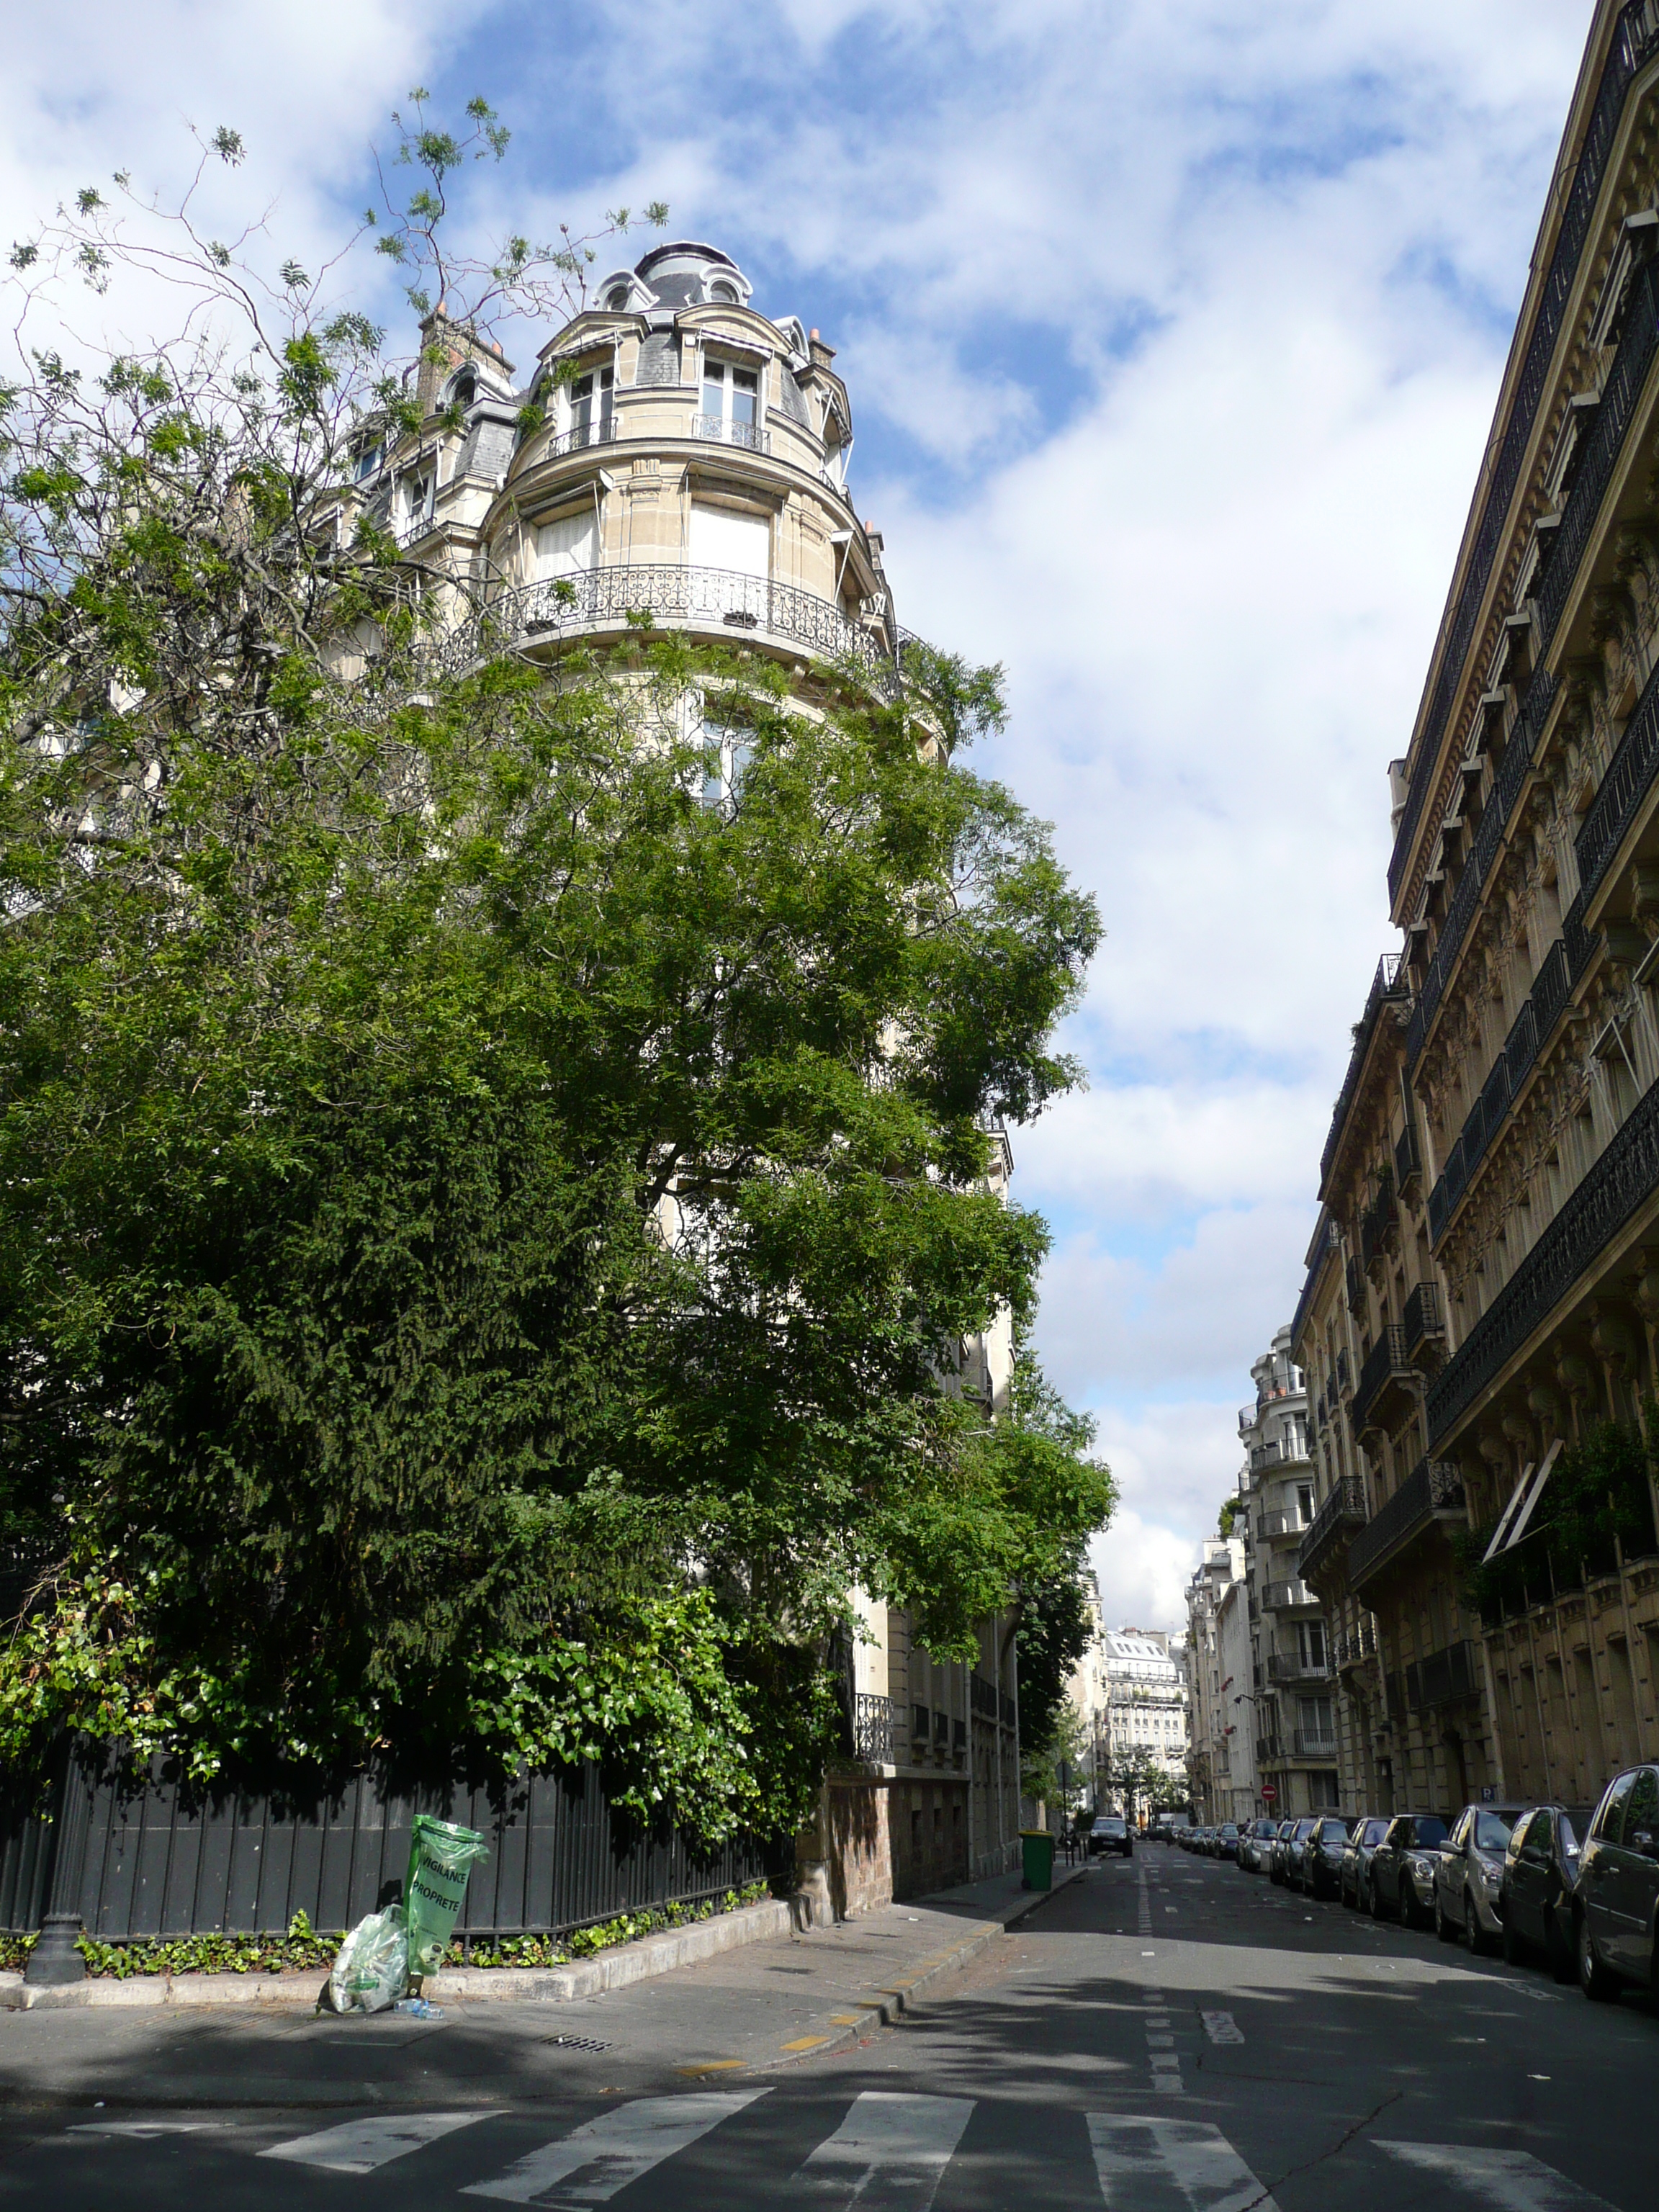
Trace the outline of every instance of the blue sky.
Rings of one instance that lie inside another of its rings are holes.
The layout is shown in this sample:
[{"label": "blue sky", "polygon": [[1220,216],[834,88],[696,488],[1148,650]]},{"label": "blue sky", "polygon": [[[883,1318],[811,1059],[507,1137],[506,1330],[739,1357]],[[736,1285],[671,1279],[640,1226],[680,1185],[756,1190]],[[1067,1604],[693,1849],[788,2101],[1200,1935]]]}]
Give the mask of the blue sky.
[{"label": "blue sky", "polygon": [[366,195],[364,149],[416,81],[452,107],[482,90],[515,132],[507,163],[477,178],[469,219],[537,233],[661,197],[676,234],[712,238],[740,261],[765,312],[798,314],[837,347],[855,408],[857,501],[883,528],[902,621],[943,645],[1006,664],[1013,715],[981,762],[1052,822],[1065,862],[1099,897],[1108,935],[1070,1037],[1091,1086],[1015,1139],[1018,1194],[1054,1224],[1041,1342],[1056,1378],[1096,1414],[1124,1497],[1097,1558],[1109,1613],[1150,1626],[1179,1621],[1182,1583],[1234,1474],[1249,1362],[1295,1305],[1328,1112],[1386,926],[1387,761],[1406,744],[1590,14],[1583,0],[1097,0],[942,6],[914,0],[494,6],[352,0],[154,0],[143,10],[87,3],[11,19],[0,193],[14,221],[122,165],[164,188],[185,165],[185,120],[242,130],[250,155],[233,188],[298,251],[315,252]]}]

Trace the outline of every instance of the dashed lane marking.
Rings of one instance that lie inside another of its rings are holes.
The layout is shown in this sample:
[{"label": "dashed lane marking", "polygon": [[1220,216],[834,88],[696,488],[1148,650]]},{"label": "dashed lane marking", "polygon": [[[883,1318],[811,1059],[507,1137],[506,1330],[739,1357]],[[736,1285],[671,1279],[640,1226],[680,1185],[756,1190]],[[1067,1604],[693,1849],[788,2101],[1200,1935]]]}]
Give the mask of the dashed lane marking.
[{"label": "dashed lane marking", "polygon": [[1243,2045],[1245,2039],[1230,2011],[1204,2011],[1200,2014],[1208,2039],[1213,2045]]}]

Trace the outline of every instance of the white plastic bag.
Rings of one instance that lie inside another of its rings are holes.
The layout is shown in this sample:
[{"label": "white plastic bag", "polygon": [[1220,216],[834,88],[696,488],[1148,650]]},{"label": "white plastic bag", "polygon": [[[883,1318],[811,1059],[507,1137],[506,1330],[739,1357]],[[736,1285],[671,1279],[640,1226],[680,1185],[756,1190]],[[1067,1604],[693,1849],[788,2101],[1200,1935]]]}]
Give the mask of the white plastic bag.
[{"label": "white plastic bag", "polygon": [[396,1905],[366,1917],[347,1936],[330,1975],[327,1992],[330,2007],[337,2014],[356,2009],[370,2014],[389,2008],[405,1994],[408,1978],[408,1948],[403,1908]]}]

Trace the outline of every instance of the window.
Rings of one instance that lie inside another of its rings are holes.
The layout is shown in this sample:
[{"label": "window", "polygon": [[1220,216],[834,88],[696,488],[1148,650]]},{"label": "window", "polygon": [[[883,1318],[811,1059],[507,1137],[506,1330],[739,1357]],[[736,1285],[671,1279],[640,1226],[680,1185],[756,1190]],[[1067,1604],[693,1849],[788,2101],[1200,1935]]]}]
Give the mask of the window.
[{"label": "window", "polygon": [[356,480],[360,482],[374,473],[380,465],[384,455],[384,447],[381,443],[376,442],[359,449],[355,459],[354,472]]},{"label": "window", "polygon": [[570,387],[570,443],[573,449],[608,440],[611,436],[614,374],[608,367],[579,378]]},{"label": "window", "polygon": [[1650,1838],[1659,1834],[1659,1775],[1651,1768],[1643,1768],[1637,1775],[1629,1797],[1625,1825],[1625,1844],[1627,1848],[1638,1848],[1635,1839],[1642,1834]]},{"label": "window", "polygon": [[1297,1488],[1297,1497],[1301,1519],[1304,1526],[1310,1523],[1314,1516],[1314,1495],[1311,1485],[1300,1485]]},{"label": "window", "polygon": [[605,303],[607,309],[613,312],[623,312],[628,307],[629,290],[627,287],[619,285],[611,289],[606,296]]},{"label": "window", "polygon": [[705,356],[702,392],[701,426],[706,434],[722,437],[730,443],[758,447],[759,380],[757,373]]},{"label": "window", "polygon": [[717,279],[709,286],[709,295],[712,301],[725,304],[738,304],[738,294],[735,286],[727,280]]},{"label": "window", "polygon": [[434,512],[435,495],[435,473],[428,472],[422,475],[407,475],[401,481],[400,492],[404,518],[406,526],[412,527],[430,520]]},{"label": "window", "polygon": [[597,517],[591,505],[544,526],[538,530],[537,542],[538,574],[543,577],[566,577],[586,573],[598,567],[599,538]]},{"label": "window", "polygon": [[739,803],[743,780],[751,753],[751,737],[749,731],[726,727],[707,719],[702,725],[704,767],[700,796],[703,805],[730,818]]}]

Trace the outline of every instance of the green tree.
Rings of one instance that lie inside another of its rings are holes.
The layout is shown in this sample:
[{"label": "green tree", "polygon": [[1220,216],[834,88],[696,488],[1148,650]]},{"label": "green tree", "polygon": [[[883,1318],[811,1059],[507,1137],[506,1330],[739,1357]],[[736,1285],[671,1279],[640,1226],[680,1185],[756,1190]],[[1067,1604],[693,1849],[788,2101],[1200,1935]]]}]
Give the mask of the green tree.
[{"label": "green tree", "polygon": [[[767,670],[637,630],[625,653],[533,667],[434,591],[380,538],[323,526],[362,408],[403,404],[370,325],[288,268],[267,283],[173,240],[216,307],[246,313],[249,343],[70,368],[46,347],[20,366],[3,421],[0,963],[1,1533],[42,1563],[0,1664],[0,1753],[27,1759],[64,1723],[183,1753],[200,1775],[230,1763],[473,1747],[501,1760],[605,1758],[624,1800],[718,1834],[799,1818],[836,1725],[823,1648],[855,1582],[913,1610],[930,1649],[967,1657],[983,1613],[1029,1602],[1058,1656],[1066,1631],[1046,1601],[1110,1509],[1110,1480],[1028,1364],[1005,1419],[956,1386],[962,1342],[1006,1311],[1028,1330],[1044,1226],[989,1188],[988,1124],[1028,1119],[1077,1078],[1049,1042],[1097,941],[1094,909],[1063,878],[1043,826],[956,756],[1002,705],[995,675],[934,660],[894,697],[826,669],[809,712]],[[21,261],[106,277],[133,252],[94,209]],[[746,734],[748,765],[729,804],[709,806],[685,702]],[[443,207],[421,204],[400,233],[416,260]],[[441,186],[453,149],[420,140],[411,157]],[[520,276],[510,251],[482,270],[480,297]]]}]

